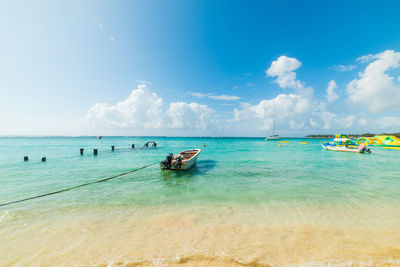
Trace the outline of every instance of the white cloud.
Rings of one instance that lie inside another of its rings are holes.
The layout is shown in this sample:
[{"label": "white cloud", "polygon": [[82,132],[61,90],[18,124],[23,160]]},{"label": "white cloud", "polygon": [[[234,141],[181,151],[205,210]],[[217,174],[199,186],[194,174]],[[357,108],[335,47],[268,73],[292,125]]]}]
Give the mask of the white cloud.
[{"label": "white cloud", "polygon": [[312,97],[314,90],[311,86],[305,86],[304,82],[296,78],[297,74],[294,71],[298,69],[303,63],[295,58],[291,58],[286,56],[280,56],[277,60],[273,61],[269,69],[265,71],[267,76],[276,77],[275,82],[282,88],[288,88],[296,90],[298,94],[308,98]]},{"label": "white cloud", "polygon": [[325,111],[318,113],[314,113],[314,119],[318,119],[321,123],[322,127],[322,129],[327,130],[337,130],[350,129],[354,126],[357,121],[357,117],[355,115],[341,116],[325,110]]},{"label": "white cloud", "polygon": [[311,98],[306,98],[300,95],[292,94],[281,94],[274,98],[260,101],[257,105],[251,105],[247,103],[243,103],[241,109],[234,109],[234,119],[230,121],[229,127],[239,132],[257,131],[266,134],[272,129],[274,120],[276,121],[276,129],[279,134],[303,131],[321,133],[322,130],[329,131],[339,131],[345,129],[351,129],[357,124],[357,118],[355,115],[341,116],[326,110],[324,103],[318,102],[313,102]]},{"label": "white cloud", "polygon": [[150,91],[145,83],[141,83],[131,93],[126,99],[114,105],[110,105],[106,103],[97,103],[89,109],[88,113],[82,120],[88,125],[94,128],[99,127],[119,127],[142,128],[140,127],[149,128],[160,128],[162,125],[162,118],[160,117],[162,110],[163,100],[154,93]]},{"label": "white cloud", "polygon": [[333,128],[335,124],[336,120],[336,114],[330,113],[332,112],[324,111],[320,113],[319,114],[319,118],[321,119],[323,127],[322,125],[322,127],[324,130],[328,130]]},{"label": "white cloud", "polygon": [[309,122],[310,126],[314,128],[319,127],[318,123],[314,120],[316,119],[309,119]]},{"label": "white cloud", "polygon": [[278,59],[272,62],[270,68],[266,72],[267,76],[276,77],[276,83],[282,88],[287,88],[300,89],[304,88],[304,83],[296,79],[296,74],[294,71],[298,69],[303,63],[295,58],[291,58],[286,56],[280,56]]},{"label": "white cloud", "polygon": [[339,97],[339,96],[335,91],[335,90],[337,87],[337,85],[335,81],[333,80],[331,80],[328,85],[328,86],[326,90],[326,98],[328,102],[332,102],[338,99]]},{"label": "white cloud", "polygon": [[296,130],[299,129],[303,129],[305,126],[305,122],[297,122],[293,120],[290,120],[289,123],[290,129]]},{"label": "white cloud", "polygon": [[335,71],[344,72],[350,71],[358,67],[355,65],[335,65],[333,68]]},{"label": "white cloud", "polygon": [[349,115],[337,121],[341,128],[345,128],[346,129],[350,128],[355,124],[357,117],[354,115]]},{"label": "white cloud", "polygon": [[354,118],[350,117],[351,118],[347,118],[347,122],[348,122],[352,121],[354,126],[361,126],[362,129],[366,132],[368,131],[374,133],[381,133],[385,132],[387,133],[394,132],[398,132],[398,130],[400,126],[400,117],[391,116],[373,117],[368,117],[368,119],[364,118],[356,118],[353,116]]},{"label": "white cloud", "polygon": [[215,120],[215,111],[207,106],[196,103],[174,102],[170,103],[169,108],[163,112],[163,99],[155,93],[150,91],[147,86],[148,83],[140,83],[131,93],[126,99],[114,105],[103,103],[98,103],[90,108],[87,115],[80,119],[81,124],[90,129],[102,129],[119,128],[136,129],[140,130],[145,129],[158,129],[162,130],[175,129],[197,129],[206,130],[212,128]]},{"label": "white cloud", "polygon": [[357,120],[357,123],[362,126],[367,126],[368,124],[368,120],[364,118],[361,118]]},{"label": "white cloud", "polygon": [[216,95],[212,95],[208,97],[215,100],[219,100],[230,101],[238,100],[241,98],[237,96],[225,95],[220,95],[214,96]]},{"label": "white cloud", "polygon": [[[293,94],[281,94],[274,98],[269,100],[263,100],[254,106],[244,102],[241,109],[235,109],[233,122],[240,122],[239,125],[245,129],[270,130],[273,124],[273,120],[275,119],[281,123],[282,122],[289,118],[293,119],[297,118],[299,114],[305,114],[310,108],[309,99]],[[247,129],[246,124],[249,128]]]},{"label": "white cloud", "polygon": [[196,92],[191,92],[193,93],[189,93],[189,94],[198,98],[202,98],[206,97],[211,99],[225,101],[233,101],[241,99],[239,98],[241,97],[230,95],[216,95],[200,93]]},{"label": "white cloud", "polygon": [[382,117],[377,120],[375,120],[376,122],[374,123],[378,124],[377,127],[379,127],[381,129],[385,129],[392,128],[394,127],[398,129],[400,126],[400,119],[399,117],[389,116],[386,116]]},{"label": "white cloud", "polygon": [[211,94],[197,93],[199,92],[191,92],[193,93],[189,93],[189,94],[198,98],[202,98],[207,97]]},{"label": "white cloud", "polygon": [[[364,131],[378,132],[385,131],[396,131],[400,126],[400,116],[395,117],[397,113],[383,114],[391,116],[375,115],[358,110],[360,106],[365,106],[372,112],[400,110],[400,87],[398,74],[390,76],[390,70],[400,68],[400,53],[392,50],[387,50],[379,54],[360,57],[358,61],[369,61],[359,76],[348,84],[346,89],[349,99],[357,111],[357,116],[344,109],[335,113],[329,109],[334,107],[326,103],[339,99],[336,81],[331,80],[326,89],[326,100],[322,101],[312,95],[312,87],[306,86],[305,82],[298,80],[295,71],[300,68],[302,63],[298,59],[282,56],[275,60],[266,72],[268,76],[275,77],[280,87],[294,89],[294,91],[283,93],[269,99],[261,99],[254,103],[241,103],[240,108],[232,109],[225,108],[221,110],[220,114],[206,105],[195,103],[180,102],[164,103],[162,97],[151,91],[149,82],[141,81],[125,100],[115,103],[97,103],[90,108],[85,116],[78,120],[65,121],[49,119],[29,118],[10,118],[6,116],[0,117],[4,127],[8,129],[6,133],[13,134],[13,129],[19,127],[23,130],[29,128],[34,130],[25,133],[40,134],[39,127],[44,130],[44,134],[89,134],[164,135],[213,135],[252,136],[269,134],[275,119],[277,134],[293,136],[309,133],[343,132]],[[232,95],[193,92],[189,94],[196,97],[225,101],[220,105],[235,105],[240,97]]]},{"label": "white cloud", "polygon": [[169,121],[166,126],[168,128],[191,129],[207,130],[210,127],[214,120],[213,116],[215,111],[207,106],[196,103],[174,102],[170,104],[170,106],[166,113],[166,117],[170,120]]},{"label": "white cloud", "polygon": [[377,55],[367,54],[369,55],[365,55],[360,57],[355,60],[362,63],[368,63],[373,60],[376,56]]},{"label": "white cloud", "polygon": [[[298,59],[282,56],[272,62],[271,66],[266,72],[268,76],[276,77],[276,81],[281,88],[288,88],[295,89],[297,93],[285,94],[280,94],[274,98],[261,101],[254,105],[247,103],[242,103],[242,107],[234,110],[234,118],[229,126],[244,131],[251,129],[258,131],[267,131],[271,129],[275,120],[278,128],[281,132],[300,131],[310,131],[313,129],[320,131],[321,127],[325,130],[350,129],[357,123],[357,117],[353,115],[344,116],[333,113],[328,110],[325,102],[316,100],[313,95],[313,91],[312,87],[306,87],[304,82],[297,79],[295,71],[302,65]],[[335,81],[331,80],[328,85],[326,99],[330,102],[337,100],[340,95],[336,92],[337,86]]]},{"label": "white cloud", "polygon": [[[360,78],[352,80],[347,86],[347,91],[350,101],[354,103],[366,106],[369,111],[374,113],[392,110],[400,110],[400,86],[394,82],[394,78],[386,73],[388,70],[398,68],[400,60],[400,53],[392,50],[387,50],[371,57],[376,60],[367,65],[364,71],[359,73]],[[367,58],[371,58],[370,54]]]}]

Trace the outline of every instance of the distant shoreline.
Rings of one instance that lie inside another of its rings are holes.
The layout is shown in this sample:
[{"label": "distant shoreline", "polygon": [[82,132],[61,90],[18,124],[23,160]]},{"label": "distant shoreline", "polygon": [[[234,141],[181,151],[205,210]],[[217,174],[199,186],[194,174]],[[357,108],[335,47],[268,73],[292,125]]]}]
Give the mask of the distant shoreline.
[{"label": "distant shoreline", "polygon": [[[126,135],[117,136],[119,135],[102,135],[103,138],[150,138],[154,139],[161,138],[196,138],[213,139],[211,138],[228,139],[265,139],[265,137],[259,136],[249,137],[243,136],[166,136],[158,135],[160,136],[144,135],[140,136],[134,135],[130,136]],[[79,136],[77,135],[69,135],[71,136],[65,135],[0,135],[0,138],[96,138],[96,139],[100,136],[86,135]],[[281,136],[281,140],[286,138],[291,139],[299,139],[303,138],[308,139],[324,139],[333,138],[336,136],[332,134],[323,135],[321,134],[312,134],[310,135],[293,137],[295,136]],[[351,138],[368,137],[380,136],[384,135],[395,136],[400,138],[400,132],[396,133],[379,133],[381,134],[365,133],[360,135],[358,134],[344,134]]]}]

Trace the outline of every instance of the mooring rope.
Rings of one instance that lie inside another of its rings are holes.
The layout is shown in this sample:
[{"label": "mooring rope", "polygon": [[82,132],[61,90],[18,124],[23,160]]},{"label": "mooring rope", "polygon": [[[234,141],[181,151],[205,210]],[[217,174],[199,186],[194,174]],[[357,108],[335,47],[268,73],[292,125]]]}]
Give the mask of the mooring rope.
[{"label": "mooring rope", "polygon": [[159,162],[157,162],[129,171],[113,176],[99,180],[75,186],[52,192],[23,199],[9,202],[7,203],[0,204],[0,207],[9,205],[26,201],[51,195],[52,195],[68,191],[78,188],[86,186],[97,183],[99,183],[114,179],[131,173],[144,169],[153,165],[157,164]]}]

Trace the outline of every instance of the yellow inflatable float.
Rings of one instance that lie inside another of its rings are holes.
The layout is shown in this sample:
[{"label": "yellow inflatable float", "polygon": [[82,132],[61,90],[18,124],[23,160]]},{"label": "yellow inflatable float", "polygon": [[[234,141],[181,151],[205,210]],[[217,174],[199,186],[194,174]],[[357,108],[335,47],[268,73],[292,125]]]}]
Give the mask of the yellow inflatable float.
[{"label": "yellow inflatable float", "polygon": [[391,149],[396,150],[400,150],[400,147],[382,147],[385,149]]},{"label": "yellow inflatable float", "polygon": [[361,137],[356,140],[356,144],[361,144],[373,146],[390,147],[400,147],[400,139],[395,136],[383,135],[382,136],[366,137]]}]

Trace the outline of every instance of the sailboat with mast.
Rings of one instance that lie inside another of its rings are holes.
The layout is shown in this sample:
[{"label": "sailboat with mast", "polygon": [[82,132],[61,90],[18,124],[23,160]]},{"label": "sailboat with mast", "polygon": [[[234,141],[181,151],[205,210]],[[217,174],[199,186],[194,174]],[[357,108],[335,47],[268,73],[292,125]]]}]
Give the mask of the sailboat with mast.
[{"label": "sailboat with mast", "polygon": [[272,135],[268,137],[267,136],[265,140],[268,141],[278,140],[281,139],[280,136],[275,134],[275,118],[273,121],[273,126]]}]

